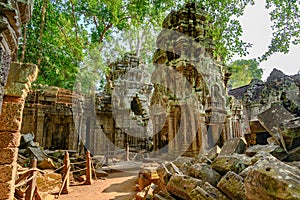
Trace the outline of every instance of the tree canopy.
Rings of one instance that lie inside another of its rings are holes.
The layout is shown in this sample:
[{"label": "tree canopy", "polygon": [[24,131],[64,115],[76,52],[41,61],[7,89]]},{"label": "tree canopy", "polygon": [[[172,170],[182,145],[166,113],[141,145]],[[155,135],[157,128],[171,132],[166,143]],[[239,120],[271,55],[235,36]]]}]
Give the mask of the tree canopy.
[{"label": "tree canopy", "polygon": [[[20,43],[19,60],[23,62],[28,62],[38,64],[40,71],[37,82],[67,88],[73,88],[76,77],[79,71],[88,67],[85,62],[92,63],[94,58],[91,53],[102,57],[96,60],[97,65],[92,65],[92,72],[103,77],[103,73],[107,70],[106,66],[110,60],[129,50],[141,56],[144,60],[148,61],[155,46],[155,39],[164,18],[171,10],[177,8],[190,0],[173,1],[169,0],[96,0],[35,0],[32,20],[23,27],[23,38]],[[242,16],[246,7],[254,3],[254,0],[193,0],[197,5],[205,8],[209,14],[208,20],[212,21],[213,25],[209,31],[216,43],[216,54],[222,56],[228,63],[233,54],[246,55],[251,44],[241,40],[242,30],[238,18]],[[267,52],[258,59],[266,59],[275,52],[287,53],[291,44],[300,44],[300,3],[296,0],[266,0],[266,7],[270,12],[270,18],[272,22],[273,38]]]},{"label": "tree canopy", "polygon": [[235,61],[229,65],[229,70],[232,74],[231,79],[230,77],[229,84],[230,84],[232,88],[234,88],[246,85],[250,83],[252,79],[259,79],[259,81],[262,77],[263,71],[260,67],[259,69],[259,61],[258,63],[255,59],[252,59],[248,60],[239,60]]}]

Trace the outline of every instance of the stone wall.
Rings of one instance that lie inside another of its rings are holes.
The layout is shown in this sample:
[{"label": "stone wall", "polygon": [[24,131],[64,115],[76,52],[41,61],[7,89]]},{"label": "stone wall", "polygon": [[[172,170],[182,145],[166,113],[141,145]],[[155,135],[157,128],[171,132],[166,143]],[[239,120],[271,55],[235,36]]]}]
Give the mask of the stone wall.
[{"label": "stone wall", "polygon": [[22,120],[23,109],[26,96],[29,88],[32,81],[34,81],[37,75],[37,68],[35,65],[14,63],[14,61],[10,67],[10,72],[8,76],[7,84],[4,90],[5,94],[3,99],[2,112],[0,116],[0,166],[1,170],[0,175],[0,199],[13,199],[14,189],[14,184],[15,180],[17,163],[16,162],[18,151],[18,147],[20,140],[20,132]]},{"label": "stone wall", "polygon": [[[82,96],[65,89],[55,87],[39,86],[39,87],[29,92],[25,105],[21,133],[27,133],[32,132],[35,136],[35,140],[38,144],[46,149],[71,149],[78,150],[78,142],[79,132],[75,128],[75,120],[80,120],[82,112]],[[76,115],[72,115],[74,114],[73,110],[77,110]]]},{"label": "stone wall", "polygon": [[26,1],[19,1],[9,0],[4,3],[1,3],[0,12],[0,60],[0,114],[1,112],[4,93],[4,86],[6,85],[7,77],[9,72],[11,60],[15,60],[16,59],[18,43],[18,38],[21,34],[20,26],[28,21],[31,15],[32,6],[32,2],[30,0]]},{"label": "stone wall", "polygon": [[16,161],[20,137],[20,133],[24,103],[25,98],[30,87],[32,81],[34,81],[37,75],[37,70],[36,66],[28,64],[11,63],[11,60],[16,60],[18,42],[18,38],[21,34],[21,25],[29,20],[31,15],[32,5],[32,1],[21,1],[7,0],[9,1],[2,2],[0,8],[0,79],[0,159],[0,199],[13,199],[14,195],[14,189],[17,165]]}]

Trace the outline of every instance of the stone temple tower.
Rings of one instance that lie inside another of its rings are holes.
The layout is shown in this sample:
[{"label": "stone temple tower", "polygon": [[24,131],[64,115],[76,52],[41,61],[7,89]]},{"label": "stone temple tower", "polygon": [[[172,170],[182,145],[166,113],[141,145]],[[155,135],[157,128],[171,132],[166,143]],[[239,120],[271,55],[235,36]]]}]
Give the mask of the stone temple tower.
[{"label": "stone temple tower", "polygon": [[155,70],[152,76],[152,81],[154,85],[154,92],[151,99],[151,106],[150,110],[153,123],[153,132],[154,154],[159,155],[163,154],[172,157],[181,155],[192,156],[204,151],[216,144],[219,140],[220,136],[226,132],[226,112],[225,108],[226,100],[226,94],[225,85],[228,77],[225,76],[225,69],[220,58],[216,58],[213,54],[215,47],[213,41],[207,34],[208,27],[212,25],[206,19],[207,14],[202,8],[198,8],[196,4],[192,3],[188,3],[184,7],[177,11],[172,11],[166,18],[163,23],[163,29],[159,35],[156,42],[157,48],[153,58],[153,62],[155,66]]}]

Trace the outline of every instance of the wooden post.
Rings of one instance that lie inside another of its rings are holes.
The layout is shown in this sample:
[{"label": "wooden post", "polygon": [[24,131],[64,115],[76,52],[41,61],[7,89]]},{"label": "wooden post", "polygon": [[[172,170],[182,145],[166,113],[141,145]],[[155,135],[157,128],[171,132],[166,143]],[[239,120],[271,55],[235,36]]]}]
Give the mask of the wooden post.
[{"label": "wooden post", "polygon": [[126,154],[125,161],[129,161],[129,143],[126,143]]},{"label": "wooden post", "polygon": [[93,182],[92,177],[92,173],[91,160],[90,151],[87,150],[86,153],[86,182],[85,180],[84,185],[91,185]]},{"label": "wooden post", "polygon": [[63,178],[64,182],[62,187],[62,192],[60,193],[64,194],[68,194],[70,190],[70,176],[69,178],[70,164],[69,154],[66,150],[64,158]]},{"label": "wooden post", "polygon": [[[34,198],[34,193],[36,189],[36,179],[37,171],[32,171],[31,175],[27,178],[32,178],[27,184],[27,188],[25,194],[25,200],[33,200]],[[37,166],[37,159],[33,156],[31,159],[31,163],[30,163],[31,168],[36,168]]]}]

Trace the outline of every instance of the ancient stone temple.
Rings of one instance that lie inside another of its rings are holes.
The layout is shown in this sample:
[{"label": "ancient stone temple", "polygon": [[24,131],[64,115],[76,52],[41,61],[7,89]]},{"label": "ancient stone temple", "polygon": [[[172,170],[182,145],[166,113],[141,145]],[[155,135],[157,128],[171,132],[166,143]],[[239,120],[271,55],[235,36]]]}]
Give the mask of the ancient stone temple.
[{"label": "ancient stone temple", "polygon": [[154,151],[158,154],[165,153],[176,156],[183,154],[188,155],[194,155],[215,145],[220,139],[222,135],[227,137],[230,127],[226,125],[226,84],[228,76],[220,58],[214,57],[213,52],[215,47],[211,38],[207,36],[207,29],[210,25],[206,20],[207,13],[202,8],[198,8],[195,3],[189,3],[178,11],[172,11],[166,18],[163,23],[163,29],[157,39],[157,49],[154,55],[153,61],[156,67],[152,76],[152,80],[155,89],[151,101],[151,115],[153,122],[154,146]]},{"label": "ancient stone temple", "polygon": [[107,77],[107,81],[104,92],[97,97],[97,117],[99,124],[106,136],[112,144],[110,148],[116,148],[114,147],[124,148],[127,142],[132,147],[143,144],[149,135],[151,129],[151,123],[149,123],[149,101],[152,90],[152,85],[150,82],[150,76],[146,69],[145,65],[142,64],[140,59],[134,55],[130,54],[125,54],[125,57],[110,65],[111,70],[109,75]]},{"label": "ancient stone temple", "polygon": [[30,87],[32,81],[34,81],[37,75],[37,67],[31,64],[15,63],[17,52],[18,42],[18,38],[21,34],[21,25],[30,19],[32,8],[32,1],[15,1],[9,0],[7,1],[2,1],[0,7],[0,78],[0,107],[2,110],[0,117],[0,199],[13,199],[14,195],[14,189],[17,166],[16,162],[19,142],[20,138],[20,133],[24,103],[25,98]]},{"label": "ancient stone temple", "polygon": [[41,146],[46,149],[66,149],[79,150],[79,130],[76,129],[75,124],[75,120],[85,122],[80,118],[82,115],[82,102],[83,96],[62,88],[45,86],[36,86],[36,88],[30,91],[26,99],[23,115],[23,120],[21,132],[23,135],[30,132],[35,135],[35,141]]},{"label": "ancient stone temple", "polygon": [[145,70],[140,60],[135,56],[127,53],[124,58],[110,65],[111,71],[107,78],[105,89],[102,93],[82,94],[72,91],[56,87],[43,86],[41,85],[30,91],[26,100],[23,117],[23,123],[21,131],[24,134],[31,132],[35,135],[35,141],[45,149],[63,149],[76,150],[80,152],[85,148],[90,150],[94,154],[104,154],[108,149],[113,150],[116,148],[125,148],[127,142],[132,148],[144,143],[151,129],[151,124],[149,124],[149,113],[148,109],[150,96],[152,89],[150,82],[150,75]]},{"label": "ancient stone temple", "polygon": [[[278,70],[275,68],[265,82],[258,80],[252,80],[250,84],[245,86],[233,89],[227,93],[235,98],[233,100],[237,107],[243,107],[243,114],[247,120],[240,124],[240,126],[246,126],[250,125],[248,131],[245,131],[245,136],[249,143],[249,145],[258,144],[267,144],[267,140],[270,136],[269,131],[264,123],[269,123],[279,120],[278,125],[285,120],[300,116],[300,108],[299,75],[289,76]],[[280,113],[276,120],[271,117],[276,114],[280,109]],[[270,117],[268,114],[270,111]]]}]

